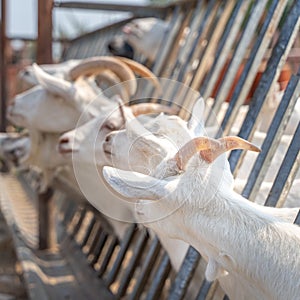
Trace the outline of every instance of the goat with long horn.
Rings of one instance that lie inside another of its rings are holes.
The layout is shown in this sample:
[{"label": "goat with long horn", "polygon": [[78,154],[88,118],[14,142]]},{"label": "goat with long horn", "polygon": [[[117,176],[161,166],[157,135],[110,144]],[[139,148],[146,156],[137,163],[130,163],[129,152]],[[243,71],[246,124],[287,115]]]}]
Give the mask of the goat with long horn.
[{"label": "goat with long horn", "polygon": [[[233,149],[243,149],[258,152],[259,148],[249,142],[237,137],[226,137],[218,140],[202,137],[185,141],[187,137],[182,130],[183,146],[179,146],[179,151],[174,149],[174,145],[169,141],[170,136],[159,136],[155,142],[152,153],[156,156],[160,142],[161,150],[164,154],[164,160],[146,174],[107,167],[103,169],[104,178],[112,188],[124,197],[136,204],[137,219],[146,226],[152,229],[159,235],[174,239],[179,239],[196,248],[208,263],[205,274],[209,281],[217,279],[230,299],[298,299],[300,292],[300,255],[298,250],[300,246],[300,229],[297,225],[291,224],[286,215],[288,210],[290,214],[293,209],[285,209],[266,207],[251,202],[236,193],[233,189],[233,178],[226,156],[220,154]],[[131,143],[131,152],[138,156],[138,152],[143,153],[145,143],[152,143],[153,139],[140,137],[144,143],[136,143],[138,137],[134,136],[134,143]],[[147,157],[151,157],[151,144],[147,148]],[[111,156],[115,157],[114,147],[110,147]],[[111,144],[117,144],[116,134]]]}]

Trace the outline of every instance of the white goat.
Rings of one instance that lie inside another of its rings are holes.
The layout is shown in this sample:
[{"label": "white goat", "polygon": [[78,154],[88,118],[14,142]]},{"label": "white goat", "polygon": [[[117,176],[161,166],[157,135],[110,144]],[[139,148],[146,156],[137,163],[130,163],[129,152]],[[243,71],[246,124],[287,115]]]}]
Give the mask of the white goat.
[{"label": "white goat", "polygon": [[[150,76],[153,83],[157,85],[158,83],[155,77],[148,69],[141,65],[130,60],[107,57],[97,57],[83,60],[73,68],[69,70],[70,64],[65,64],[59,67],[69,71],[69,78],[76,81],[73,83],[63,79],[57,78],[57,72],[53,75],[49,75],[36,65],[33,65],[32,70],[33,74],[39,85],[26,92],[16,96],[9,106],[7,111],[7,115],[10,121],[19,126],[28,127],[31,139],[30,148],[30,154],[26,163],[40,168],[44,176],[41,185],[42,192],[50,184],[56,168],[66,163],[65,161],[55,150],[60,133],[75,128],[79,118],[83,123],[100,114],[104,115],[117,107],[117,103],[104,96],[101,90],[94,82],[94,75],[101,73],[108,70],[113,74],[113,84],[126,81],[123,87],[128,97],[136,92],[136,81],[133,71],[143,76]],[[89,76],[83,79],[82,76]],[[112,78],[110,73],[108,77]],[[53,70],[58,69],[54,67]]]},{"label": "white goat", "polygon": [[[298,249],[300,245],[300,228],[284,221],[268,212],[269,209],[250,202],[233,191],[233,178],[225,155],[221,155],[224,151],[240,148],[257,151],[255,146],[239,138],[231,137],[216,140],[205,137],[193,139],[182,147],[176,154],[172,153],[152,172],[151,176],[134,172],[117,170],[110,167],[104,167],[104,177],[112,187],[122,195],[131,199],[146,199],[138,202],[137,211],[142,222],[157,232],[161,232],[173,238],[180,239],[194,246],[208,261],[206,276],[209,281],[229,274],[234,280],[235,284],[243,289],[247,299],[298,299],[300,292],[300,257]],[[239,299],[233,290],[229,291],[225,290],[231,299]],[[271,209],[275,211],[281,209]]]},{"label": "white goat", "polygon": [[125,25],[122,30],[123,32],[123,42],[124,43],[120,42],[120,37],[115,38],[108,46],[110,51],[115,55],[124,55],[128,57],[131,57],[137,54],[141,54],[154,63],[161,45],[165,34],[169,27],[169,23],[160,19],[154,18],[143,18],[141,19],[136,19]]},{"label": "white goat", "polygon": [[111,219],[129,222],[134,222],[134,207],[125,201],[120,201],[109,192],[103,183],[102,185],[99,176],[98,169],[107,164],[108,162],[102,146],[108,133],[115,129],[119,129],[124,125],[127,118],[141,113],[166,111],[172,113],[174,110],[169,107],[151,103],[134,105],[129,107],[122,105],[119,99],[119,106],[114,109],[110,114],[100,116],[73,130],[62,135],[59,141],[58,150],[64,157],[69,164],[73,163],[76,179],[81,191],[83,192],[89,202],[100,211],[109,217],[109,222],[111,223],[119,237],[122,237],[127,227],[123,222],[118,222]]},{"label": "white goat", "polygon": [[[153,73],[143,66],[133,61],[126,59],[106,57],[97,57],[84,60],[78,65],[69,71],[69,77],[73,80],[77,80],[73,83],[68,81],[48,74],[36,65],[34,65],[32,70],[39,85],[15,97],[8,107],[7,112],[8,119],[13,123],[19,126],[34,128],[46,132],[63,132],[75,128],[78,120],[84,111],[86,118],[81,120],[85,122],[96,116],[100,113],[105,112],[110,102],[109,98],[105,96],[102,91],[94,82],[94,75],[101,73],[105,70],[109,70],[114,73],[114,77],[109,76],[113,84],[119,83],[124,81],[126,82],[118,85],[124,89],[126,98],[123,100],[128,101],[130,96],[135,93],[137,86],[136,80],[133,71],[138,74],[149,78],[156,87],[160,85]],[[82,76],[89,76],[88,78],[82,79]]]},{"label": "white goat", "polygon": [[[64,80],[48,74],[34,64],[33,68],[35,76],[38,81],[39,85],[15,97],[8,107],[7,112],[7,116],[10,121],[19,126],[33,128],[47,132],[63,132],[75,128],[78,120],[84,110],[88,110],[85,114],[87,118],[86,121],[97,115],[102,109],[102,103],[109,104],[109,99],[103,95],[100,89],[89,78],[85,80],[78,80],[74,83]],[[132,91],[134,94],[135,88],[135,78],[131,70],[126,65],[122,72],[127,72],[128,76],[124,79],[133,81]],[[103,69],[103,65],[107,65],[107,61],[99,60],[100,66]],[[95,100],[98,95],[100,100],[93,101],[89,106],[90,100]],[[122,68],[125,65],[119,64]]]},{"label": "white goat", "polygon": [[[157,153],[166,153],[165,149],[157,149],[158,147],[162,148],[163,143],[158,143],[160,142],[158,138],[156,138],[157,143],[152,142],[156,137],[149,135],[149,131],[146,135],[144,133],[143,136],[148,136],[148,139],[141,137],[139,142],[137,141],[132,146],[132,154],[134,153],[135,157],[139,157],[135,154],[139,151],[142,152],[146,156],[150,157],[153,155],[157,155]],[[298,211],[297,209],[277,209],[259,206],[256,206],[256,209],[260,211],[260,213],[269,215],[275,218],[279,218],[285,221],[291,222],[294,218]],[[233,281],[231,277],[225,277],[221,279],[222,286],[229,295],[234,295],[233,289],[236,285],[231,286],[235,279]],[[127,196],[121,191],[123,187],[118,178],[118,176],[114,176],[107,180],[117,180],[114,182],[112,182],[112,186],[116,189],[120,191],[123,195]],[[245,295],[249,295],[249,293],[239,289],[235,288],[236,292],[236,299],[243,299],[242,297]],[[155,220],[159,219],[162,216],[159,212],[159,210],[154,210],[152,214],[149,207],[147,210],[147,214],[151,213],[151,216],[155,217]],[[167,235],[169,234],[170,227],[166,225],[155,231]],[[123,146],[126,145],[126,136],[124,137],[125,132],[119,131],[119,137],[124,136],[118,141],[122,140],[122,144]],[[117,165],[115,155],[117,154],[112,146],[113,145],[107,145],[104,147],[109,147],[109,148],[113,155],[115,164]],[[136,139],[137,135],[136,134],[140,134],[141,130],[140,129],[135,135],[129,132],[127,132],[127,141],[132,136],[134,136],[134,141]],[[109,143],[112,144],[114,138],[116,143],[118,139],[118,134],[111,134],[111,138],[109,139]],[[139,216],[144,222],[151,221],[150,219],[143,219],[142,215],[146,213],[145,212],[138,210]],[[158,194],[160,191],[160,186],[157,185],[150,189],[154,196],[156,193],[152,190],[158,187]],[[142,190],[140,195],[135,194],[135,197],[138,198],[142,197],[143,199]],[[171,152],[171,156],[176,152],[175,147]],[[229,182],[232,181],[232,177],[230,173],[229,174]],[[123,160],[125,161],[127,160],[126,151]],[[219,180],[227,182],[223,175],[223,177]],[[120,184],[119,188],[114,187],[116,184]],[[225,171],[229,172],[229,167],[225,168]],[[139,187],[139,183],[135,183],[134,186]],[[155,228],[151,222],[150,227]],[[164,172],[168,172],[168,169],[164,169]],[[124,180],[125,184],[127,180],[125,176]],[[166,209],[162,210],[164,217],[165,210]],[[172,209],[168,211],[170,214],[173,210]],[[118,160],[122,159],[121,154]],[[179,209],[177,214],[181,214]],[[171,218],[171,216],[165,219],[167,220]],[[132,125],[129,129],[133,130]],[[123,174],[121,170],[119,174]],[[139,175],[144,178],[146,176]],[[170,151],[171,148],[166,149]],[[128,131],[128,125],[126,130]],[[184,143],[184,137],[182,141]],[[192,189],[192,183],[190,186]],[[179,232],[183,232],[180,229]],[[145,147],[148,143],[149,145]],[[151,152],[144,153],[148,151]],[[229,185],[232,187],[232,184]],[[174,208],[174,205],[171,207]],[[125,146],[125,150],[127,147]],[[165,228],[162,230],[160,229]]]}]

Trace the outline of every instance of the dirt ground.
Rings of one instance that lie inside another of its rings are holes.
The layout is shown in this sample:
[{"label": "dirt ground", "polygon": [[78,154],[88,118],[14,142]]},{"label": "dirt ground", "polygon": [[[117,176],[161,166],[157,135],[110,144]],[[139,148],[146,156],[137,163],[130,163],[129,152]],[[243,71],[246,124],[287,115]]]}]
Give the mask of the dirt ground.
[{"label": "dirt ground", "polygon": [[17,261],[16,255],[13,247],[13,243],[6,223],[0,211],[0,300],[24,300],[28,299],[22,280],[21,274],[21,270],[20,266]]}]

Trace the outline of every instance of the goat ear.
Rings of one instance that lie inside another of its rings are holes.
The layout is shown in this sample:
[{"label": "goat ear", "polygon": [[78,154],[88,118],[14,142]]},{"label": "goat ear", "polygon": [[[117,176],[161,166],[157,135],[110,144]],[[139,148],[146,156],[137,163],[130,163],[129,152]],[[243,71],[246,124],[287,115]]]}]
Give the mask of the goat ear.
[{"label": "goat ear", "polygon": [[61,96],[65,99],[69,99],[73,96],[73,91],[72,84],[64,79],[58,78],[43,71],[37,64],[33,64],[32,67],[33,68],[33,72],[39,84],[44,87],[47,91],[55,95]]},{"label": "goat ear", "polygon": [[143,199],[148,200],[158,200],[162,198],[166,195],[166,191],[165,187],[166,183],[164,180],[157,179],[153,177],[139,173],[130,171],[125,171],[106,166],[103,169],[103,175],[108,184],[116,191],[123,196],[131,200]]},{"label": "goat ear", "polygon": [[135,118],[131,110],[128,106],[125,106],[124,102],[122,99],[120,95],[115,95],[109,100],[112,102],[116,103],[118,106],[118,113],[120,114],[122,121],[123,119],[124,125],[127,120],[131,120]]},{"label": "goat ear", "polygon": [[188,123],[188,128],[192,131],[194,132],[194,136],[201,136],[204,131],[204,117],[205,105],[204,100],[201,96],[195,103],[193,107],[192,114],[190,119]]}]

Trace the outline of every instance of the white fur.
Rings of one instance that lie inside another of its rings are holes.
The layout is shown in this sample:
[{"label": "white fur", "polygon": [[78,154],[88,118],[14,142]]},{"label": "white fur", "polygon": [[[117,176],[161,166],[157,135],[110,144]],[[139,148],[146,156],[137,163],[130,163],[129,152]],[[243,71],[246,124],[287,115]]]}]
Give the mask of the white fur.
[{"label": "white fur", "polygon": [[[296,299],[299,288],[298,276],[300,259],[296,253],[300,242],[299,230],[297,226],[285,223],[293,221],[298,209],[280,209],[265,207],[251,203],[237,194],[233,190],[233,178],[224,154],[213,163],[209,165],[195,157],[189,163],[187,171],[183,174],[179,174],[172,160],[164,160],[158,167],[153,169],[150,176],[132,172],[117,170],[108,167],[104,167],[104,175],[109,184],[122,195],[134,199],[150,199],[145,201],[139,201],[136,207],[138,219],[159,234],[177,239],[181,239],[197,248],[208,261],[207,277],[211,280],[219,277],[222,286],[227,294],[233,299]],[[165,144],[161,142],[161,147],[172,155],[167,154],[166,159],[174,155],[174,149],[165,138]],[[141,143],[136,143],[136,151],[143,151]],[[296,235],[289,238],[289,230]],[[285,238],[289,246],[284,246]],[[118,151],[113,151],[114,156]],[[271,261],[275,257],[277,261]],[[291,275],[288,274],[291,267]]]},{"label": "white fur", "polygon": [[[152,204],[139,205],[139,215],[143,215],[143,222],[156,232],[161,232],[173,238],[180,239],[194,246],[209,262],[206,274],[210,280],[216,279],[227,272],[235,281],[236,286],[245,287],[247,299],[297,299],[300,291],[300,284],[298,279],[300,274],[300,257],[298,249],[300,244],[300,230],[298,226],[287,223],[269,213],[266,208],[262,209],[256,204],[250,202],[234,192],[226,177],[230,175],[224,164],[225,157],[221,156],[216,162],[209,166],[197,157],[192,159],[185,173],[160,179],[161,170],[169,168],[165,160],[154,173],[154,177],[119,170],[116,174],[114,169],[104,167],[104,176],[114,189],[125,196],[132,198],[143,195],[144,199],[155,200]],[[225,290],[229,297],[234,299],[234,290]],[[225,173],[220,177],[213,174],[221,174]],[[143,185],[147,179],[147,186]],[[123,185],[119,184],[121,178]]]},{"label": "white fur", "polygon": [[[72,131],[68,132],[61,136],[59,145],[59,149],[69,161],[72,159],[79,184],[90,202],[98,209],[102,212],[112,209],[124,214],[117,217],[121,218],[132,219],[134,214],[134,205],[121,208],[120,203],[115,201],[116,197],[107,191],[101,183],[93,166],[97,165],[99,168],[104,165],[118,166],[128,170],[142,171],[147,173],[158,165],[165,157],[166,151],[160,151],[163,138],[169,137],[165,144],[166,150],[172,147],[174,152],[177,151],[177,148],[190,138],[190,132],[199,131],[201,126],[203,127],[202,118],[203,108],[204,110],[203,99],[195,105],[191,121],[187,123],[176,116],[167,116],[162,114],[155,118],[147,116],[141,116],[137,118],[147,127],[139,126],[139,124],[131,114],[131,110],[127,107],[123,107],[123,114],[127,120],[127,131],[133,140],[137,138],[137,143],[143,146],[144,152],[136,151],[136,147],[133,147],[131,152],[129,141],[124,130],[120,131],[121,135],[125,134],[124,139],[118,139],[119,143],[113,146],[118,148],[117,155],[111,156],[111,152],[113,149],[108,142],[104,142],[105,136],[109,131],[106,127],[120,127],[121,116],[118,109],[114,110],[107,118],[100,116],[81,126]],[[178,270],[185,256],[188,245],[182,241],[171,239],[160,233],[159,238],[164,248],[169,254],[173,267]],[[123,156],[126,152],[128,155],[128,160],[120,160],[118,154],[121,152]],[[113,225],[117,232],[122,231],[122,224],[118,229],[114,223]],[[152,146],[146,152],[147,144],[151,143]],[[108,134],[109,138],[114,139],[114,134]],[[145,140],[138,139],[141,134]],[[158,150],[153,158],[153,151]],[[98,194],[105,195],[100,198]]]},{"label": "white fur", "polygon": [[24,127],[34,128],[41,131],[48,132],[63,132],[74,128],[76,125],[80,116],[85,112],[84,123],[102,111],[102,107],[110,104],[110,100],[104,96],[99,88],[89,80],[79,80],[73,83],[67,81],[48,74],[43,71],[36,65],[34,69],[39,85],[21,94],[17,95],[7,108],[7,116],[10,121],[16,125]]},{"label": "white fur", "polygon": [[[61,63],[53,64],[48,64],[40,65],[43,71],[58,78],[69,80],[69,72],[70,70],[81,62],[81,60],[77,59],[79,60],[69,60]],[[33,86],[40,84],[35,74],[34,68],[30,65],[31,66],[26,66],[19,74],[19,78],[29,84]]]}]

